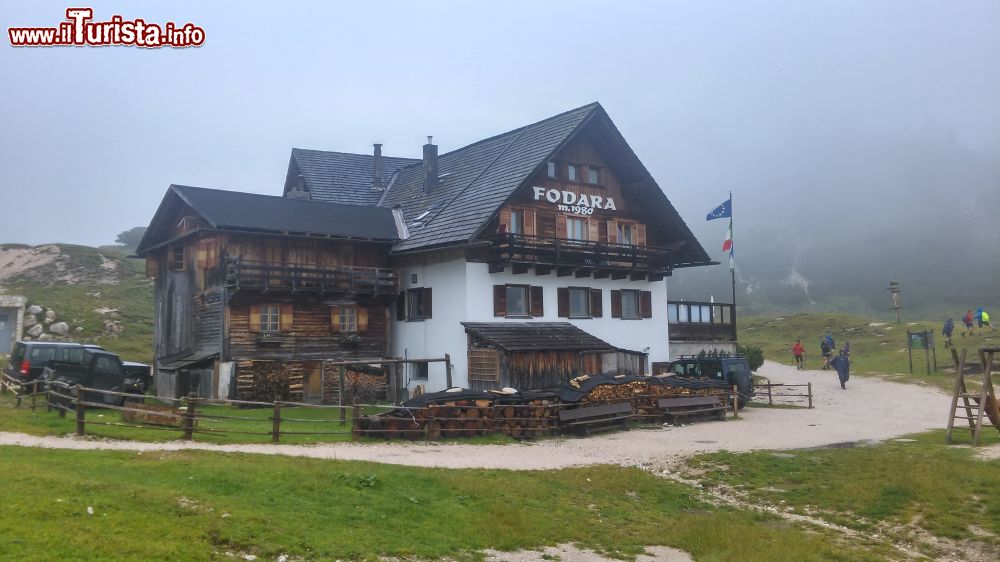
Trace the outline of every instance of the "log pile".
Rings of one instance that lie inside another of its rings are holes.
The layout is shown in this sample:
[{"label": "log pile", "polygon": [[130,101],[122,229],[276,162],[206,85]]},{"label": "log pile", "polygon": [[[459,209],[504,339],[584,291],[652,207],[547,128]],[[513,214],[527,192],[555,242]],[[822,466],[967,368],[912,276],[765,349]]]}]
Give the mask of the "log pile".
[{"label": "log pile", "polygon": [[[657,407],[657,399],[666,397],[699,396],[718,395],[721,389],[715,388],[693,388],[638,380],[620,384],[603,384],[595,387],[581,399],[580,403],[602,403],[631,402],[635,416],[639,418],[654,419],[660,418],[664,413]],[[724,403],[728,400],[723,395],[722,399]]]},{"label": "log pile", "polygon": [[552,400],[532,400],[524,404],[499,404],[494,406],[493,411],[495,430],[512,437],[548,435],[554,434],[557,429],[557,420],[558,406]]},{"label": "log pile", "polygon": [[355,423],[355,435],[391,439],[398,438],[415,439],[424,437],[430,440],[436,440],[441,438],[468,437],[484,434],[494,429],[492,401],[487,400],[444,400],[437,403],[431,403],[419,408],[406,409],[402,408],[377,416],[367,416],[360,419]]}]

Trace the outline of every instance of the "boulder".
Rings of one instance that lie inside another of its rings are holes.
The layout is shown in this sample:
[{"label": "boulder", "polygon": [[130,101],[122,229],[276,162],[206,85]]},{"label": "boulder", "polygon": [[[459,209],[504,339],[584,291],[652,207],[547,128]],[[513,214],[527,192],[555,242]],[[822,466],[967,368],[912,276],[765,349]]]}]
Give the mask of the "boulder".
[{"label": "boulder", "polygon": [[36,325],[38,323],[37,318],[34,314],[29,314],[24,316],[23,321],[23,326],[26,328]]},{"label": "boulder", "polygon": [[56,314],[54,310],[51,309],[47,310],[46,309],[44,323],[49,324],[55,322]]},{"label": "boulder", "polygon": [[40,314],[43,310],[42,306],[36,305],[32,305],[26,309],[27,314],[35,315]]},{"label": "boulder", "polygon": [[30,327],[27,331],[27,335],[36,338],[43,333],[43,328],[40,324],[36,324]]},{"label": "boulder", "polygon": [[49,332],[62,336],[68,335],[70,329],[66,322],[57,322],[49,325]]},{"label": "boulder", "polygon": [[51,334],[43,333],[36,339],[39,341],[50,341],[54,339],[54,338]]}]

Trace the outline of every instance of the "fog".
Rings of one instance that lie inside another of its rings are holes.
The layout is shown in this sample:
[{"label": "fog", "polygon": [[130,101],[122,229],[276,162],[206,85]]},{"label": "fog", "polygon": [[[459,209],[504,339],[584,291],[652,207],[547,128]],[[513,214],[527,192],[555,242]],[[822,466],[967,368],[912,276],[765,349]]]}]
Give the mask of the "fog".
[{"label": "fog", "polygon": [[[595,100],[600,101],[713,258],[725,261],[720,249],[727,225],[703,216],[733,193],[739,301],[747,310],[816,308],[885,311],[888,280],[902,282],[904,306],[995,304],[1000,296],[1000,258],[996,215],[1000,208],[1000,2],[875,1],[723,2],[289,3],[92,3],[97,21],[115,14],[155,22],[192,22],[206,29],[205,46],[187,49],[0,46],[4,85],[0,90],[0,181],[4,213],[0,242],[107,244],[128,227],[147,224],[169,183],[280,194],[291,147],[366,152],[379,141],[388,155],[417,157],[425,135],[432,134],[443,152]],[[727,266],[677,272],[670,281],[673,297],[729,300]],[[66,3],[0,1],[5,26],[53,26],[62,21]]]}]

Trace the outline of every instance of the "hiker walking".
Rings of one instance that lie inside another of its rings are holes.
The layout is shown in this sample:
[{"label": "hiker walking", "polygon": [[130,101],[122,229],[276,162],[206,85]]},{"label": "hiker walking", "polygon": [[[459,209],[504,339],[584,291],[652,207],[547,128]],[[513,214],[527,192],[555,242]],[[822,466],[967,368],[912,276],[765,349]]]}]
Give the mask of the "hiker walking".
[{"label": "hiker walking", "polygon": [[972,309],[968,309],[964,316],[962,318],[964,328],[961,334],[964,338],[966,335],[966,331],[971,337],[973,326],[973,314]]},{"label": "hiker walking", "polygon": [[846,383],[849,378],[850,362],[849,355],[842,353],[831,359],[830,364],[836,371],[840,382],[841,388],[846,390]]},{"label": "hiker walking", "polygon": [[828,371],[834,347],[834,341],[831,334],[827,334],[821,341],[820,348],[821,346],[821,352],[824,359],[824,364],[823,369]]},{"label": "hiker walking", "polygon": [[795,359],[797,370],[804,370],[804,349],[802,345],[800,340],[797,339],[795,343],[792,348],[792,352]]},{"label": "hiker walking", "polygon": [[991,325],[990,317],[987,312],[983,309],[981,316],[981,325],[989,328],[994,331],[997,329]]},{"label": "hiker walking", "polygon": [[942,333],[945,337],[945,348],[952,347],[952,335],[954,328],[954,323],[952,318],[948,318],[944,324],[942,329]]},{"label": "hiker walking", "polygon": [[[985,311],[983,306],[977,308],[974,318],[976,320],[977,324],[981,331],[983,326],[983,315]],[[987,321],[989,318],[987,314]]]}]

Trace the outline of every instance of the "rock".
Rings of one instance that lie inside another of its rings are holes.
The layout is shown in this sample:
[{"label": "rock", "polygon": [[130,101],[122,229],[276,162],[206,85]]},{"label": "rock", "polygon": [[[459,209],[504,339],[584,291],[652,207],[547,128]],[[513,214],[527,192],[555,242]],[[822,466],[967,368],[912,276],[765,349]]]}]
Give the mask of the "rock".
[{"label": "rock", "polygon": [[81,326],[79,326],[75,328],[75,331],[80,332],[82,332],[84,328]]},{"label": "rock", "polygon": [[49,324],[55,322],[56,314],[54,310],[50,309],[45,311],[45,318],[44,323]]},{"label": "rock", "polygon": [[47,333],[44,333],[37,337],[38,342],[39,341],[50,341],[54,339],[52,335]]},{"label": "rock", "polygon": [[26,309],[27,314],[35,315],[40,314],[43,310],[44,309],[40,306],[36,305],[32,305]]},{"label": "rock", "polygon": [[62,336],[64,336],[68,334],[70,330],[69,325],[65,322],[57,322],[49,326],[49,332]]},{"label": "rock", "polygon": [[36,324],[27,329],[26,333],[32,337],[36,337],[40,336],[43,332],[43,328],[40,324]]},{"label": "rock", "polygon": [[37,318],[34,314],[29,314],[24,316],[23,321],[23,326],[26,328],[36,325],[38,323]]}]

